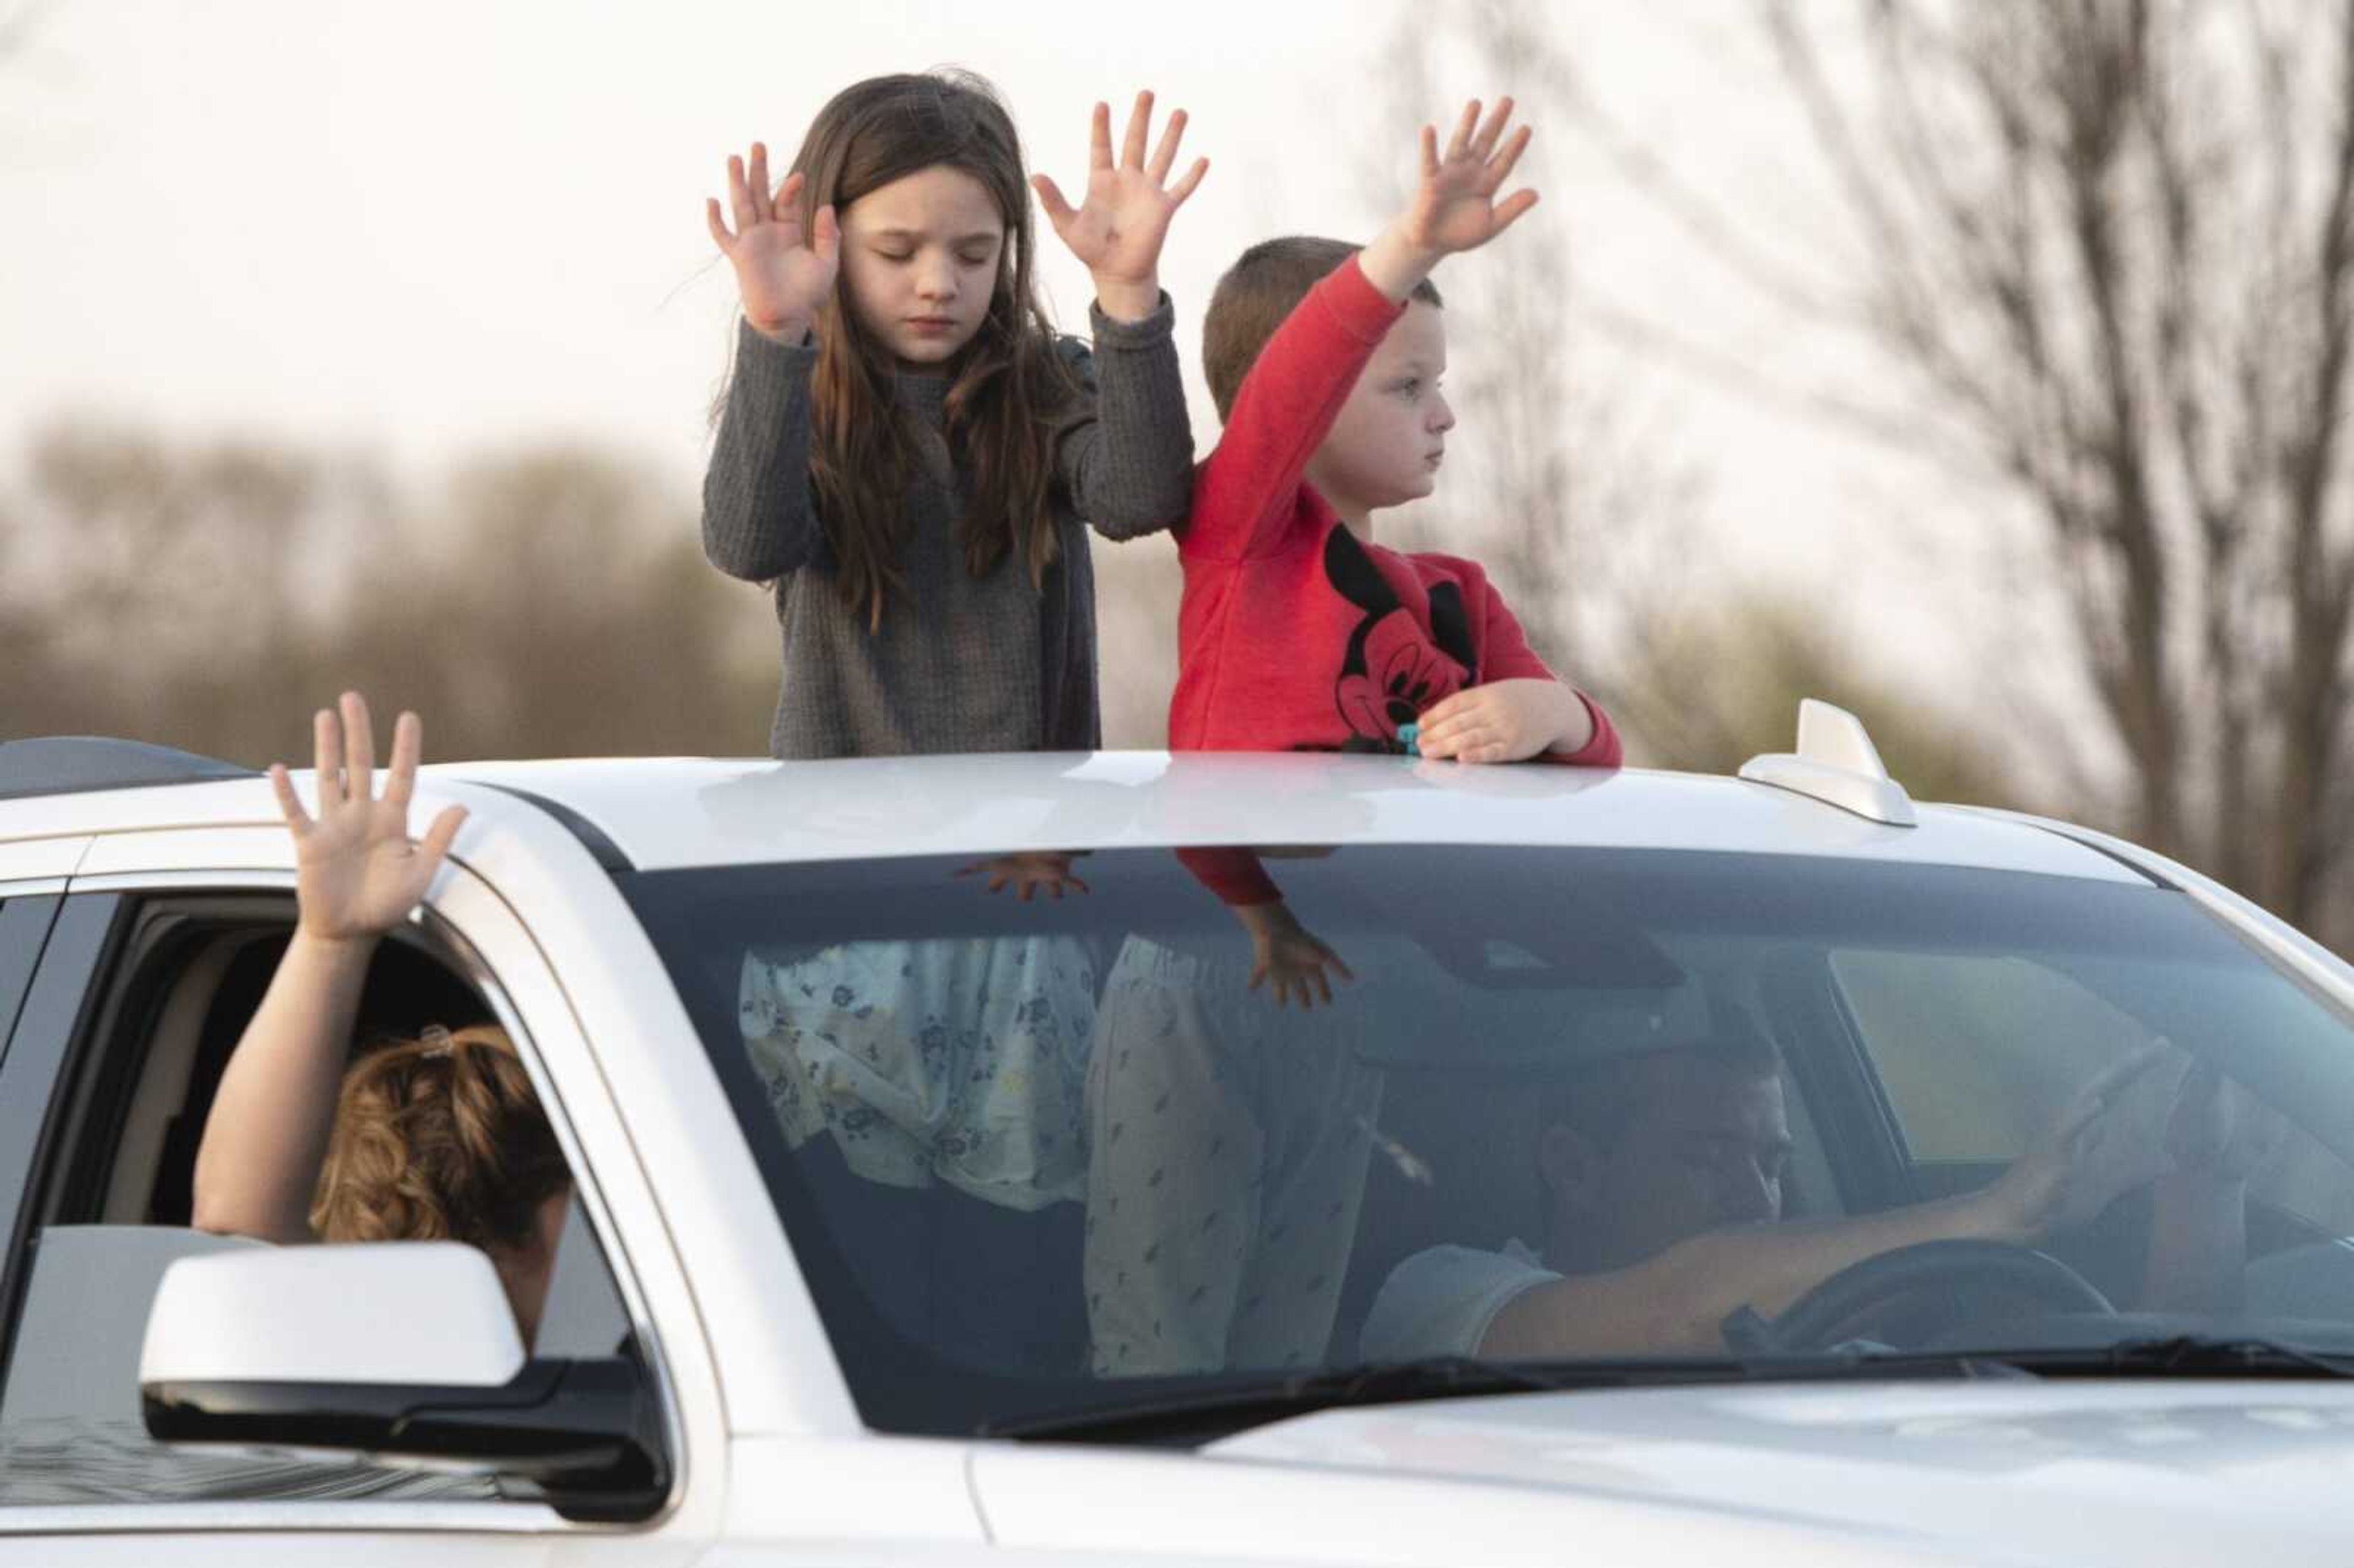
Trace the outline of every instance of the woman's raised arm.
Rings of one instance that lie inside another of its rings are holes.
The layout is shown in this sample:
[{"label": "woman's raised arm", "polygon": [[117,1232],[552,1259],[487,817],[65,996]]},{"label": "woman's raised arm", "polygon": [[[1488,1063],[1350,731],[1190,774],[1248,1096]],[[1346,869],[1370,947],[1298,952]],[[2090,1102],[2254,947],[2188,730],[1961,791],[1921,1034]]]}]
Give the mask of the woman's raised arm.
[{"label": "woman's raised arm", "polygon": [[373,736],[365,699],[347,692],[337,713],[323,709],[314,715],[318,814],[305,813],[281,764],[269,771],[297,847],[299,924],[270,985],[231,1056],[208,1117],[195,1168],[193,1223],[198,1229],[281,1242],[312,1240],[309,1209],[326,1150],[361,991],[376,943],[416,908],[466,813],[455,805],[439,814],[419,843],[408,837],[408,816],[421,746],[421,724],[413,713],[398,716],[384,793],[375,795]]}]

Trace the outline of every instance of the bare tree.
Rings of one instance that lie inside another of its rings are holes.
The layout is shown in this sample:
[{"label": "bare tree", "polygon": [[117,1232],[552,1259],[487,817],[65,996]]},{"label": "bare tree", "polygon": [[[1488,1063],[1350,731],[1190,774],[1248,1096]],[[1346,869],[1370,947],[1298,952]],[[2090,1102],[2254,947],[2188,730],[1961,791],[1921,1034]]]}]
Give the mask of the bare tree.
[{"label": "bare tree", "polygon": [[2354,320],[2354,9],[2330,0],[2057,0],[1991,6],[1968,0],[1859,0],[1849,9],[1758,0],[1765,37],[1827,166],[1866,260],[1859,296],[1845,302],[1774,260],[1764,232],[1731,220],[1583,102],[1598,141],[1672,218],[1761,291],[1825,328],[1853,328],[1909,376],[1922,396],[1912,413],[1879,427],[2020,499],[2040,524],[2085,680],[2130,775],[2124,826],[2140,840],[2202,864],[2295,921],[2324,924],[2354,812],[2354,794],[2336,785],[2350,742],[2344,724],[2354,560],[2345,428]]},{"label": "bare tree", "polygon": [[[1663,497],[1613,418],[1611,406],[1579,380],[1585,347],[1573,339],[1571,249],[1553,207],[1540,205],[1494,248],[1449,267],[1440,282],[1449,304],[1452,399],[1465,419],[1449,475],[1440,497],[1398,519],[1401,543],[1479,556],[1524,622],[1533,646],[1555,666],[1583,673],[1599,641],[1587,635],[1586,613],[1604,600],[1596,585],[1606,557],[1596,533],[1605,515],[1630,534]],[[1401,199],[1400,174],[1416,127],[1453,112],[1439,98],[1440,66],[1458,62],[1490,91],[1530,99],[1544,92],[1549,50],[1542,42],[1543,15],[1502,0],[1475,0],[1452,11],[1443,30],[1410,8],[1394,20],[1382,59],[1384,137],[1376,139],[1360,180],[1370,214],[1386,216]]]}]

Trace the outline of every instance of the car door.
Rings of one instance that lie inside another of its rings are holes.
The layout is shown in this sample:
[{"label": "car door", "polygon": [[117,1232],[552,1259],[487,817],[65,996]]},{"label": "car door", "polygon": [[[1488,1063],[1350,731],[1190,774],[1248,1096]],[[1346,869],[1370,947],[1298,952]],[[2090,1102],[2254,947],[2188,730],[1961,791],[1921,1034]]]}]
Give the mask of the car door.
[{"label": "car door", "polygon": [[428,948],[483,999],[518,1042],[575,1172],[577,1233],[588,1237],[590,1264],[557,1273],[599,1280],[661,1383],[675,1489],[653,1518],[619,1525],[572,1520],[543,1501],[471,1479],[314,1456],[175,1448],[148,1440],[136,1417],[138,1347],[154,1280],[173,1258],[223,1243],[152,1219],[119,1168],[139,1140],[161,1164],[176,1158],[168,1124],[147,1137],[144,1113],[175,1018],[216,1032],[235,1022],[187,1005],[188,991],[228,985],[218,953],[292,920],[292,879],[284,834],[230,830],[128,835],[66,892],[0,904],[0,1019],[7,1016],[11,973],[26,970],[0,1069],[0,1234],[9,1241],[0,1280],[0,1564],[173,1561],[249,1564],[308,1562],[352,1552],[372,1563],[492,1568],[617,1553],[624,1563],[684,1563],[708,1541],[716,1517],[723,1446],[716,1395],[693,1332],[666,1333],[652,1320],[645,1277],[680,1296],[657,1241],[633,1257],[616,1212],[650,1209],[645,1186],[544,960],[508,906],[476,877],[454,865],[413,945]]}]

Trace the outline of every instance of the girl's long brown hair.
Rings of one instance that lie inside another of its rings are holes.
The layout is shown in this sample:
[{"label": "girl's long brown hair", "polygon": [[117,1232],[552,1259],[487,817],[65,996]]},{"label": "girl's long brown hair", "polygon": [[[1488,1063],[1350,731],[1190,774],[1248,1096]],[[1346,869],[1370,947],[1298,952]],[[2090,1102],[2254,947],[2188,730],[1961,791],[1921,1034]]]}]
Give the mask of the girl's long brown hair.
[{"label": "girl's long brown hair", "polygon": [[[819,111],[791,166],[805,176],[799,202],[804,234],[812,231],[816,208],[831,202],[838,214],[873,190],[926,168],[947,165],[976,179],[995,201],[1006,230],[988,313],[973,338],[952,362],[944,408],[946,438],[964,484],[962,533],[969,571],[984,577],[1019,544],[1034,585],[1057,556],[1049,495],[1055,429],[1078,388],[1055,351],[1054,331],[1034,291],[1032,224],[1023,161],[1013,122],[989,83],[973,74],[943,72],[870,78],[843,90]],[[892,396],[893,356],[863,332],[839,285],[815,324],[819,355],[812,380],[811,475],[815,500],[846,601],[879,630],[885,599],[905,588],[899,559],[908,489],[918,469],[914,438]]]}]

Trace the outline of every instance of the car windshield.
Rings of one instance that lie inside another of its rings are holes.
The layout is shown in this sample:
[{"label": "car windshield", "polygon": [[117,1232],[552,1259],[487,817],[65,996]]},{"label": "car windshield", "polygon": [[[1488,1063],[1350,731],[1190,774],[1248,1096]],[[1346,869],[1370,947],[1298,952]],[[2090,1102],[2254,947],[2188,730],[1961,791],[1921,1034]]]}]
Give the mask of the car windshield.
[{"label": "car windshield", "polygon": [[729,1093],[865,1418],[881,1430],[964,1434],[1327,1371],[1452,1357],[1547,1367],[1721,1366],[1750,1377],[1833,1360],[1943,1351],[2068,1351],[2210,1335],[2354,1351],[2354,1043],[2345,1016],[2179,892],[2140,882],[1793,855],[1557,847],[1366,845],[854,862],[623,874]]}]

